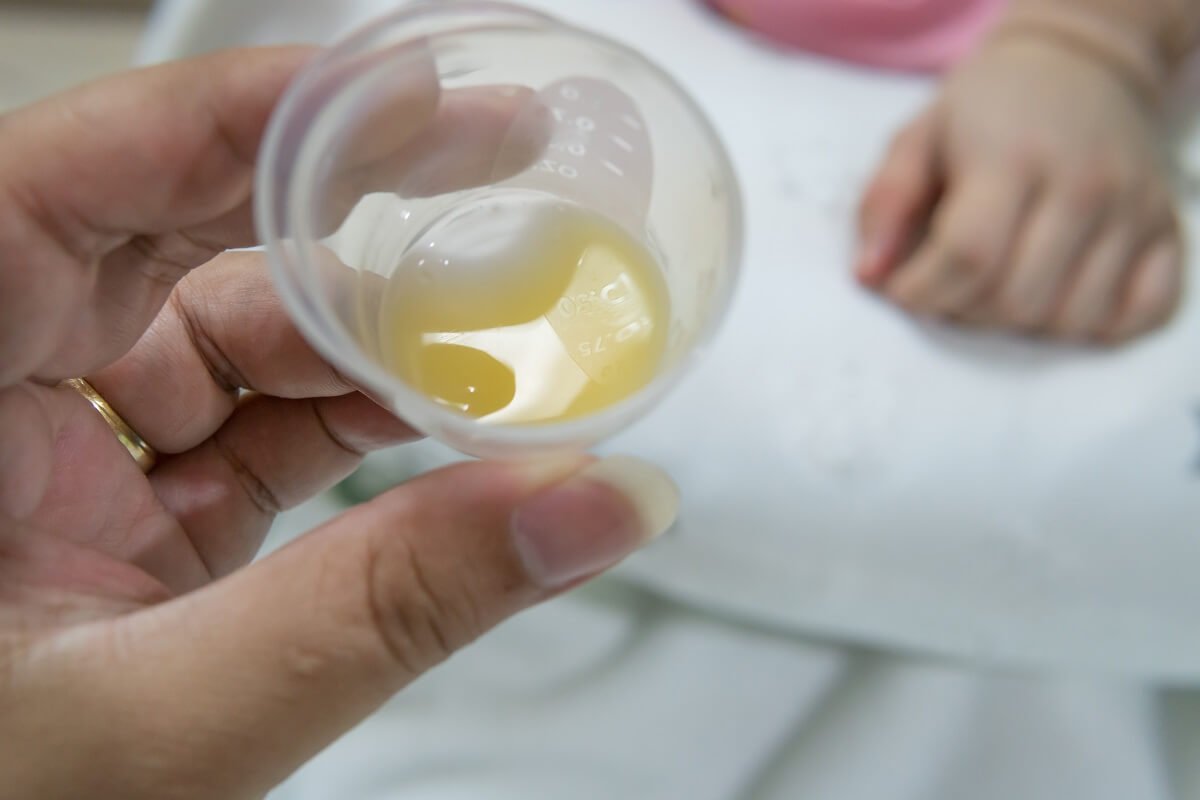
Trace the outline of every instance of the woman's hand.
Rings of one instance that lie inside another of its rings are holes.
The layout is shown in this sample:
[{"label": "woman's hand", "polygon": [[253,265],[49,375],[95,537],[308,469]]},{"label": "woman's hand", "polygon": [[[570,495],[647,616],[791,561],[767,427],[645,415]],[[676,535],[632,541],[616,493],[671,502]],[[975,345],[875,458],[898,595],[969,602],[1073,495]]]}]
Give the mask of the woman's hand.
[{"label": "woman's hand", "polygon": [[860,280],[916,314],[1080,341],[1121,342],[1162,324],[1171,315],[1181,291],[1184,256],[1159,121],[1150,98],[1143,97],[1116,65],[1063,39],[1030,29],[996,37],[948,78],[933,106],[899,134],[866,194],[861,209],[862,252],[856,269]]},{"label": "woman's hand", "polygon": [[[131,73],[0,118],[0,742],[0,795],[33,798],[231,798],[259,796],[410,681],[500,620],[610,566],[671,522],[678,499],[660,472],[630,459],[596,462],[582,457],[528,464],[474,463],[432,473],[352,510],[272,556],[247,567],[275,515],[348,475],[368,450],[413,438],[413,431],[358,392],[315,354],[293,328],[271,288],[261,254],[219,252],[253,243],[249,201],[254,158],[269,111],[308,51],[281,49],[234,52]],[[157,465],[145,475],[98,413],[61,379],[82,375],[159,454]],[[479,124],[506,124],[492,97]],[[413,113],[436,113],[434,101],[413,106]]]}]

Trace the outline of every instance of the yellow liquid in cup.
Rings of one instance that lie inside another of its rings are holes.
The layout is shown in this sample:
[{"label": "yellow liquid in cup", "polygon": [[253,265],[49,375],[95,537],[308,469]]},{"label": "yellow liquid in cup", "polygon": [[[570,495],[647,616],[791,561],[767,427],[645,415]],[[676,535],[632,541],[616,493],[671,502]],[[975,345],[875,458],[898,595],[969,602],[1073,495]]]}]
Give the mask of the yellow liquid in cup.
[{"label": "yellow liquid in cup", "polygon": [[412,248],[389,283],[380,318],[382,350],[387,366],[410,385],[438,403],[487,422],[501,424],[544,423],[576,418],[607,408],[647,385],[662,366],[670,317],[668,295],[660,269],[646,247],[609,220],[573,206],[557,205],[530,216],[516,233],[507,232],[499,246],[489,231],[486,210],[459,222],[456,236],[434,236]]}]

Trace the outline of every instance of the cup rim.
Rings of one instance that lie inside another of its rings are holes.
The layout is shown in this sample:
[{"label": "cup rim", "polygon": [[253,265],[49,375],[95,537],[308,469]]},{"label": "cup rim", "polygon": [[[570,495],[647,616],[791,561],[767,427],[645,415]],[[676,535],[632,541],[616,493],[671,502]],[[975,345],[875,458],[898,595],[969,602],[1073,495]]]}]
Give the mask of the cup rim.
[{"label": "cup rim", "polygon": [[[631,46],[536,10],[497,0],[420,0],[367,23],[325,49],[304,65],[284,92],[268,124],[261,148],[255,182],[255,215],[259,238],[265,248],[276,289],[299,331],[325,359],[363,391],[425,432],[448,431],[457,440],[450,445],[476,451],[517,447],[533,450],[592,443],[633,423],[656,405],[696,364],[728,316],[740,280],[744,242],[744,215],[741,191],[731,159],[714,125],[695,99],[669,73]],[[285,138],[292,135],[299,106],[333,61],[365,53],[383,29],[413,28],[440,17],[448,21],[471,14],[496,14],[496,19],[483,24],[444,27],[432,33],[388,37],[397,46],[443,34],[485,30],[521,29],[531,22],[620,54],[666,87],[676,97],[698,128],[727,190],[729,233],[725,255],[726,284],[684,355],[638,390],[603,409],[567,421],[488,424],[438,404],[371,359],[337,319],[330,305],[314,299],[297,273],[316,274],[311,250],[294,238],[306,228],[301,203],[278,197],[280,186],[289,188],[291,163],[283,163]],[[289,178],[282,184],[274,179],[283,169]]]}]

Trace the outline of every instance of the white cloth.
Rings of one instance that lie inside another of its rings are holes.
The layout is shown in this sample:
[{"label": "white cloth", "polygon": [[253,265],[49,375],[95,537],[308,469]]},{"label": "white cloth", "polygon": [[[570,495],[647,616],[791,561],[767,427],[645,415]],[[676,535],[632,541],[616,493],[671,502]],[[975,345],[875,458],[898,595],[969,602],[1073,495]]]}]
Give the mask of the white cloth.
[{"label": "white cloth", "polygon": [[[300,772],[280,793],[278,800],[401,800],[1053,800],[1160,800],[1198,797],[1199,785],[1183,790],[1184,769],[1195,764],[1200,739],[1184,740],[1175,731],[1200,723],[1200,709],[1173,708],[1137,686],[1101,680],[1004,676],[853,650],[696,612],[636,588],[609,582],[531,612],[509,623],[406,690],[399,698]],[[1173,775],[1160,736],[1178,751]]]},{"label": "white cloth", "polygon": [[[666,464],[686,493],[682,523],[667,539],[631,561],[602,601],[582,593],[514,621],[415,687],[299,775],[285,797],[557,798],[1112,798],[1200,798],[1197,700],[1150,689],[1150,681],[1200,682],[1200,289],[1193,278],[1183,310],[1168,329],[1118,352],[1094,352],[921,325],[856,289],[848,273],[854,200],[888,136],[929,97],[925,81],[864,72],[762,47],[721,24],[689,0],[541,0],[533,5],[628,41],[659,61],[696,95],[726,139],[743,183],[749,227],[745,274],[731,319],[706,362],[660,409],[610,445]],[[170,0],[159,7],[144,53],[148,61],[238,43],[322,41],[396,4],[387,0],[312,3]],[[451,456],[429,444],[405,457],[433,464]],[[896,650],[975,664],[974,668],[904,659]],[[285,532],[310,521],[302,514],[284,522]],[[1187,208],[1189,229],[1200,225],[1200,211]],[[982,670],[1022,669],[1025,678]]]}]

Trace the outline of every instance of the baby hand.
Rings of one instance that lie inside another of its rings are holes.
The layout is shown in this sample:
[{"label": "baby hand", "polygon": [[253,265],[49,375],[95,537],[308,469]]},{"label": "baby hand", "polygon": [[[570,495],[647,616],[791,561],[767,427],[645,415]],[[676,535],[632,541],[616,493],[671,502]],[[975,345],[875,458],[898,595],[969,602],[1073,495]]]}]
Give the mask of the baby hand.
[{"label": "baby hand", "polygon": [[1026,333],[1100,342],[1124,341],[1159,326],[1170,317],[1181,292],[1184,254],[1169,176],[1161,148],[1163,135],[1152,103],[1122,79],[1121,72],[1098,56],[1035,32],[995,39],[949,77],[933,106],[899,133],[861,202],[862,251],[856,269],[859,279],[913,313]]}]

